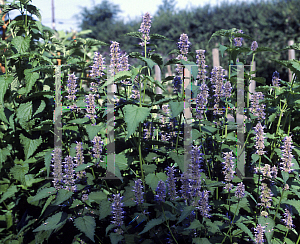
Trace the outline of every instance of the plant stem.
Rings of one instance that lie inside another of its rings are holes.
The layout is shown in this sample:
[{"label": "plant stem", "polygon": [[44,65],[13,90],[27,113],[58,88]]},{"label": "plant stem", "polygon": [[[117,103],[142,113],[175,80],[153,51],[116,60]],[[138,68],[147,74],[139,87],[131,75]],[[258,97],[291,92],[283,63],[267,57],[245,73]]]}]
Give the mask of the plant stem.
[{"label": "plant stem", "polygon": [[275,221],[276,216],[278,212],[282,198],[285,190],[285,188],[283,188],[281,196],[278,204],[276,210],[273,220]]},{"label": "plant stem", "polygon": [[166,217],[165,214],[163,206],[162,207],[163,213],[167,223],[167,226],[169,230],[172,237],[176,244],[178,244],[178,243],[171,230],[169,224],[169,222]]}]

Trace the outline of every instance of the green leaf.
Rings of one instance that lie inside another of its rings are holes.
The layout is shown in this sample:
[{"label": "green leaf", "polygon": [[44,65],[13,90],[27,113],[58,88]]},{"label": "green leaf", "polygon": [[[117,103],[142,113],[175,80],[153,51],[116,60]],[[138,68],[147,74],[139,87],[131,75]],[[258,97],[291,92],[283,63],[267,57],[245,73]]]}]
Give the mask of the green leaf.
[{"label": "green leaf", "polygon": [[84,118],[80,118],[69,121],[67,122],[70,124],[74,123],[75,124],[82,124],[89,121],[89,118],[85,117]]},{"label": "green leaf", "polygon": [[161,81],[154,80],[153,77],[147,76],[146,77],[147,81],[148,80],[153,84],[154,84],[159,87],[164,91],[167,92],[165,88],[160,82]]},{"label": "green leaf", "polygon": [[88,163],[86,164],[82,164],[75,168],[75,172],[77,172],[85,170],[86,168],[90,168],[89,167],[94,165],[94,163]]},{"label": "green leaf", "polygon": [[177,153],[175,152],[170,152],[169,155],[175,162],[178,166],[182,173],[183,171],[184,173],[184,155],[177,155]]},{"label": "green leaf", "polygon": [[48,197],[51,195],[55,194],[57,192],[55,188],[53,187],[49,187],[51,188],[45,188],[38,192],[29,202],[33,202],[38,201],[41,199]]},{"label": "green leaf", "polygon": [[9,156],[11,151],[10,150],[6,148],[2,148],[1,150],[0,148],[0,172],[2,168],[2,163],[3,163],[7,160],[7,156]]},{"label": "green leaf", "polygon": [[36,232],[48,230],[52,230],[58,228],[60,226],[59,223],[62,217],[63,212],[60,212],[48,218],[47,219],[44,224],[40,225],[39,227],[32,231],[35,232]]},{"label": "green leaf", "polygon": [[293,209],[294,207],[297,211],[299,216],[300,214],[300,201],[298,200],[285,200],[281,202],[283,203],[281,204],[285,204],[293,206]]},{"label": "green leaf", "polygon": [[198,139],[200,136],[201,138],[201,134],[197,129],[193,129],[192,132],[192,141],[194,141]]},{"label": "green leaf", "polygon": [[219,50],[221,53],[223,59],[223,55],[225,51],[226,49],[227,51],[227,47],[220,44],[219,46]]},{"label": "green leaf", "polygon": [[151,56],[151,60],[153,60],[157,65],[162,66],[163,64],[163,60],[161,55],[156,53],[153,53]]},{"label": "green leaf", "polygon": [[196,244],[211,244],[211,242],[206,238],[193,238],[193,242],[191,243]]},{"label": "green leaf", "polygon": [[211,126],[201,126],[201,130],[206,133],[208,134],[212,134],[216,132],[217,130],[217,129]]},{"label": "green leaf", "polygon": [[138,59],[140,59],[146,62],[149,68],[152,69],[153,67],[156,63],[151,60],[150,58],[141,57]]},{"label": "green leaf", "polygon": [[0,202],[1,203],[5,200],[15,195],[16,192],[18,192],[17,187],[15,185],[11,185],[13,186],[10,186],[2,196]]},{"label": "green leaf", "polygon": [[127,105],[124,106],[125,116],[125,121],[127,125],[127,131],[128,133],[126,137],[126,140],[134,133],[140,122],[143,122],[147,117],[150,113],[151,108],[138,107],[136,106],[127,104]]},{"label": "green leaf", "polygon": [[151,34],[149,35],[151,40],[157,39],[161,39],[168,40],[172,41],[172,40],[162,35],[158,34]]},{"label": "green leaf", "polygon": [[21,166],[20,164],[15,165],[14,167],[10,169],[10,173],[13,175],[14,179],[15,179],[21,182],[23,184],[21,185],[26,185],[25,179],[25,175],[27,174],[29,170],[29,166],[28,163],[26,163],[22,162]]},{"label": "green leaf", "polygon": [[171,118],[174,118],[178,116],[184,109],[184,102],[178,102],[170,101],[169,103],[172,114]]},{"label": "green leaf", "polygon": [[251,79],[256,81],[258,83],[264,85],[266,85],[266,79],[263,77],[251,77]]},{"label": "green leaf", "polygon": [[39,74],[35,72],[31,72],[33,71],[29,69],[24,71],[26,84],[26,90],[27,90],[26,94],[30,92],[32,88],[38,79],[39,78]]},{"label": "green leaf", "polygon": [[30,36],[25,37],[21,36],[18,36],[14,37],[12,41],[12,45],[17,49],[18,53],[23,54],[27,51],[30,45]]},{"label": "green leaf", "polygon": [[79,229],[82,232],[89,238],[94,242],[94,235],[95,231],[96,223],[94,218],[90,216],[86,216],[82,217],[79,217],[74,220],[74,224],[78,230]]},{"label": "green leaf", "polygon": [[145,227],[143,231],[138,234],[140,235],[142,234],[145,233],[157,225],[159,225],[164,222],[163,219],[159,218],[157,219],[153,219],[148,222]]},{"label": "green leaf", "polygon": [[101,201],[100,204],[100,209],[99,207],[100,215],[99,220],[106,218],[107,216],[111,214],[112,208],[111,209],[111,204],[110,202],[106,200],[107,201]]},{"label": "green leaf", "polygon": [[[46,107],[46,104],[44,100],[40,100],[40,103],[38,109],[34,112],[33,117],[38,114],[43,112]],[[33,106],[37,105],[35,103],[34,102]]]},{"label": "green leaf", "polygon": [[64,202],[68,200],[73,194],[73,193],[74,192],[63,189],[59,189],[56,200],[53,204],[55,205],[59,205]]},{"label": "green leaf", "polygon": [[242,223],[236,223],[237,226],[247,234],[248,234],[249,237],[253,240],[255,240],[255,237],[254,237],[252,232],[251,232],[247,226]]},{"label": "green leaf", "polygon": [[9,86],[13,81],[13,76],[8,75],[7,79],[5,75],[1,75],[0,78],[0,104],[2,104],[3,106],[4,98],[5,94]]},{"label": "green leaf", "polygon": [[167,177],[165,173],[159,172],[161,173],[157,173],[156,175],[153,173],[148,174],[145,178],[147,184],[151,187],[153,191],[155,191],[157,187],[157,185],[160,179],[161,180],[166,181]]},{"label": "green leaf", "polygon": [[70,207],[70,208],[74,208],[80,205],[83,205],[82,201],[78,200],[80,199],[75,199]]},{"label": "green leaf", "polygon": [[118,244],[123,238],[124,240],[124,236],[116,233],[110,233],[110,236],[111,244]]},{"label": "green leaf", "polygon": [[194,209],[196,207],[190,206],[185,206],[183,209],[183,210],[179,219],[178,218],[178,222],[175,224],[177,225],[189,216]]},{"label": "green leaf", "polygon": [[42,144],[42,140],[43,142],[41,135],[38,140],[37,138],[36,140],[30,139],[26,137],[21,133],[19,137],[24,148],[24,151],[26,160],[31,156],[32,156],[39,146],[40,145]]},{"label": "green leaf", "polygon": [[201,227],[204,227],[200,222],[199,220],[195,219],[190,225],[187,229],[186,227],[185,230],[192,229],[201,229]]},{"label": "green leaf", "polygon": [[124,36],[130,36],[142,39],[142,35],[144,35],[140,32],[132,32],[124,34]]},{"label": "green leaf", "polygon": [[49,177],[50,173],[50,166],[52,157],[53,149],[48,150],[45,154],[44,159],[45,166],[47,171],[47,177]]},{"label": "green leaf", "polygon": [[96,137],[99,131],[100,132],[103,127],[104,126],[94,125],[96,126],[89,125],[85,125],[86,130],[88,134],[89,138],[90,141],[94,139],[95,135]]},{"label": "green leaf", "polygon": [[96,192],[92,192],[88,195],[88,199],[92,202],[95,202],[99,204],[102,203],[100,202],[107,199],[107,195],[102,191],[98,191]]},{"label": "green leaf", "polygon": [[147,174],[155,172],[155,171],[157,167],[156,165],[152,164],[148,165],[144,164],[143,167],[143,169],[145,173],[146,176]]},{"label": "green leaf", "polygon": [[44,205],[40,215],[40,218],[42,216],[44,212],[51,203],[55,198],[57,196],[54,195],[53,195],[49,196],[49,197]]},{"label": "green leaf", "polygon": [[17,110],[17,117],[19,120],[23,120],[27,122],[28,121],[32,118],[32,101],[30,101],[24,104],[20,104],[19,108]]},{"label": "green leaf", "polygon": [[128,164],[126,156],[123,154],[116,154],[115,157],[115,162],[118,166],[120,171],[121,170],[126,170],[128,168]]}]

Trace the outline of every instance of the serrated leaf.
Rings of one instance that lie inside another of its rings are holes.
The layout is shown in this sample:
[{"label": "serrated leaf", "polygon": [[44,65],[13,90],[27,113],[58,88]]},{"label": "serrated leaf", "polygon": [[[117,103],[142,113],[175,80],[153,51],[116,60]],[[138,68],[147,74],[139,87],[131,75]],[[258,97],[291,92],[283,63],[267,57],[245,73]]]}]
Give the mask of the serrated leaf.
[{"label": "serrated leaf", "polygon": [[24,119],[22,120],[27,121],[31,119],[32,117],[31,118],[32,112],[32,101],[30,101],[24,104],[20,104],[19,108],[17,110],[17,118],[20,119]]},{"label": "serrated leaf", "polygon": [[255,240],[255,237],[254,237],[252,232],[251,232],[247,226],[242,223],[236,223],[237,226],[247,234],[248,234],[249,237],[253,240]]},{"label": "serrated leaf", "polygon": [[159,172],[161,173],[157,173],[156,175],[153,173],[148,174],[145,178],[146,182],[152,189],[153,190],[155,191],[157,187],[157,185],[160,179],[161,180],[166,181],[167,177],[165,173]]},{"label": "serrated leaf", "polygon": [[35,232],[43,231],[47,230],[51,230],[55,229],[59,227],[59,223],[62,217],[63,212],[60,212],[48,218],[47,219],[44,224],[40,225],[39,227],[32,231]]},{"label": "serrated leaf", "polygon": [[45,154],[44,159],[45,167],[47,171],[47,177],[49,177],[50,173],[50,166],[52,157],[53,149],[48,150]]},{"label": "serrated leaf", "polygon": [[194,207],[192,206],[185,206],[183,209],[183,210],[179,219],[178,218],[178,223],[177,221],[176,225],[178,224],[188,217],[194,209]]},{"label": "serrated leaf", "polygon": [[184,102],[178,102],[170,101],[169,103],[172,114],[171,118],[174,118],[178,116],[184,109]]},{"label": "serrated leaf", "polygon": [[142,234],[145,233],[154,227],[158,225],[159,225],[164,222],[163,219],[159,218],[160,219],[153,219],[148,222],[145,227],[143,231],[138,234],[140,235]]},{"label": "serrated leaf", "polygon": [[177,153],[175,152],[170,152],[169,155],[175,162],[178,166],[182,173],[183,171],[184,173],[184,155],[177,155]]},{"label": "serrated leaf", "polygon": [[7,156],[11,155],[10,154],[10,150],[7,149],[7,148],[4,148],[0,149],[0,172],[2,168],[2,163],[3,163],[7,160]]},{"label": "serrated leaf", "polygon": [[144,164],[143,167],[143,169],[145,173],[146,176],[147,174],[155,172],[155,171],[157,167],[156,165],[152,164],[148,165]]},{"label": "serrated leaf", "polygon": [[92,192],[88,195],[88,199],[92,202],[95,202],[99,204],[102,203],[100,202],[107,199],[107,195],[102,191],[98,191],[96,192]]},{"label": "serrated leaf", "polygon": [[100,204],[100,209],[99,207],[100,215],[99,220],[106,218],[107,216],[111,214],[112,209],[111,208],[111,204],[110,202],[106,200],[107,201],[101,201]]},{"label": "serrated leaf", "polygon": [[78,200],[80,199],[75,199],[70,207],[70,208],[74,208],[80,205],[83,205],[82,201]]},{"label": "serrated leaf", "polygon": [[46,107],[46,104],[44,100],[40,100],[40,104],[38,108],[33,115],[33,117],[38,114],[43,112]]},{"label": "serrated leaf", "polygon": [[18,191],[16,186],[14,185],[12,186],[10,186],[2,196],[0,202],[1,203],[5,200],[15,195],[16,192]]},{"label": "serrated leaf", "polygon": [[12,45],[17,49],[18,53],[23,54],[27,51],[30,45],[30,36],[25,37],[21,36],[18,36],[14,37],[12,41]]},{"label": "serrated leaf", "polygon": [[25,75],[26,87],[27,93],[29,93],[37,80],[38,80],[39,76],[39,74],[35,72],[32,72],[32,70],[26,70],[24,71]]},{"label": "serrated leaf", "polygon": [[3,106],[4,97],[7,90],[9,86],[13,81],[13,77],[9,75],[7,78],[5,75],[1,75],[0,78],[0,104],[2,104]]},{"label": "serrated leaf", "polygon": [[21,166],[20,164],[18,164],[16,165],[10,169],[10,173],[13,175],[14,179],[18,180],[19,181],[24,185],[26,184],[25,179],[25,175],[28,173],[29,169],[29,164],[27,163],[22,162]]},{"label": "serrated leaf", "polygon": [[31,156],[32,156],[42,142],[42,138],[40,135],[39,139],[33,140],[35,139],[30,139],[26,137],[21,133],[19,137],[22,145],[23,145],[24,149],[25,156],[26,160]]},{"label": "serrated leaf", "polygon": [[85,216],[83,217],[79,217],[74,220],[74,224],[76,228],[80,230],[82,232],[89,238],[94,242],[94,235],[95,231],[96,223],[93,217],[89,216]]},{"label": "serrated leaf", "polygon": [[74,192],[63,189],[59,189],[56,200],[53,204],[55,205],[59,205],[64,202],[68,200],[73,194],[73,193]]},{"label": "serrated leaf", "polygon": [[38,192],[29,202],[33,202],[38,201],[41,199],[45,198],[56,193],[58,191],[53,187],[49,187],[51,188],[45,188]]},{"label": "serrated leaf", "polygon": [[89,121],[89,118],[85,117],[84,118],[80,118],[69,121],[67,122],[70,124],[74,123],[77,124],[82,124]]},{"label": "serrated leaf", "polygon": [[49,197],[44,205],[40,215],[40,218],[42,216],[44,212],[51,203],[55,198],[57,196],[54,195],[53,195],[49,196]]},{"label": "serrated leaf", "polygon": [[95,165],[92,163],[88,163],[86,164],[82,164],[75,168],[75,172],[83,171],[84,170],[88,168],[90,168],[88,167]]},{"label": "serrated leaf", "polygon": [[89,138],[90,141],[94,139],[95,135],[96,137],[99,131],[100,132],[103,127],[102,126],[94,125],[96,126],[89,125],[85,125],[86,130],[88,134]]},{"label": "serrated leaf", "polygon": [[134,133],[140,122],[143,122],[147,117],[150,113],[151,108],[148,108],[140,107],[128,104],[124,106],[125,116],[125,118],[124,118],[127,125],[127,131],[128,133],[126,137],[126,140]]},{"label": "serrated leaf", "polygon": [[123,238],[124,240],[124,236],[116,233],[110,233],[110,236],[111,244],[118,244]]},{"label": "serrated leaf", "polygon": [[188,228],[184,228],[187,230],[188,229],[201,229],[202,226],[203,228],[203,226],[200,222],[199,220],[195,219],[190,225]]},{"label": "serrated leaf", "polygon": [[116,154],[115,157],[115,162],[121,171],[122,170],[126,170],[128,168],[128,164],[126,156],[123,154]]}]

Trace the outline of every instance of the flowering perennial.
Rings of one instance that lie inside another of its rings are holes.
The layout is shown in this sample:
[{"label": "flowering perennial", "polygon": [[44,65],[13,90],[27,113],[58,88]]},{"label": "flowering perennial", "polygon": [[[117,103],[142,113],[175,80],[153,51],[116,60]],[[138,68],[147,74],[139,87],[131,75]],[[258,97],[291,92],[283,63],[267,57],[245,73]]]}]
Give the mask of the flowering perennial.
[{"label": "flowering perennial", "polygon": [[255,148],[257,149],[256,154],[261,155],[262,155],[266,152],[262,150],[265,148],[264,143],[264,138],[265,140],[264,134],[264,130],[263,132],[264,125],[263,127],[259,121],[256,126],[255,128],[254,126],[254,128],[256,135],[256,143]]},{"label": "flowering perennial", "polygon": [[110,63],[111,74],[114,75],[115,75],[117,70],[118,72],[121,68],[120,61],[120,52],[119,43],[114,41],[112,41],[110,47],[110,54],[111,58]]},{"label": "flowering perennial", "polygon": [[264,235],[266,226],[261,226],[259,223],[255,229],[254,227],[255,231],[255,240],[257,244],[262,244],[264,241]]},{"label": "flowering perennial", "polygon": [[144,47],[145,45],[145,41],[146,39],[146,44],[149,44],[150,36],[149,36],[151,25],[151,16],[148,12],[143,16],[143,20],[140,27],[139,32],[143,33],[142,42],[139,43],[140,46]]},{"label": "flowering perennial", "polygon": [[237,185],[236,189],[235,196],[240,199],[244,197],[245,195],[245,184],[244,186],[243,182],[241,182]]},{"label": "flowering perennial", "polygon": [[209,93],[208,92],[208,87],[205,82],[206,81],[203,81],[200,87],[200,93],[197,94],[196,103],[196,118],[198,119],[202,119],[203,117],[203,113],[206,106],[208,102]]},{"label": "flowering perennial", "polygon": [[223,76],[224,78],[223,73],[224,69],[221,66],[217,66],[212,69],[210,81],[213,84],[215,96],[214,94],[215,99],[214,102],[215,102],[214,109],[215,109],[213,113],[214,115],[219,114],[223,114],[223,111],[219,110],[219,106],[220,98],[223,97],[224,93]]},{"label": "flowering perennial", "polygon": [[62,162],[61,158],[62,152],[61,148],[57,147],[55,147],[53,151],[53,154],[50,154],[53,156],[52,160],[52,164],[53,170],[52,174],[54,178],[53,182],[53,186],[58,190],[61,189],[61,184],[63,184],[63,179],[62,166]]},{"label": "flowering perennial", "polygon": [[199,146],[193,146],[193,147],[190,153],[191,155],[191,157],[190,162],[188,166],[188,171],[190,179],[190,192],[193,197],[197,196],[200,191],[201,187],[201,174],[199,174],[203,171],[201,168],[203,160],[203,153],[201,153],[201,147]]},{"label": "flowering perennial", "polygon": [[259,104],[259,99],[264,99],[264,96],[262,92],[254,92],[254,93],[251,97],[251,103],[250,112],[252,112],[254,116],[258,116],[258,120],[262,120],[265,119],[265,111],[264,113],[265,104]]},{"label": "flowering perennial", "polygon": [[135,201],[137,205],[141,205],[144,201],[143,197],[144,193],[143,190],[142,181],[143,180],[139,179],[135,181],[135,185],[133,186],[133,190],[132,190],[135,194]]},{"label": "flowering perennial", "polygon": [[66,158],[65,156],[64,169],[64,182],[66,185],[65,189],[69,191],[73,191],[73,193],[76,189],[75,180],[75,171],[74,169],[77,165],[73,163],[73,160],[71,156],[67,156]]},{"label": "flowering perennial", "polygon": [[198,72],[197,79],[204,81],[205,81],[206,77],[207,78],[205,74],[206,74],[206,69],[204,69],[208,66],[206,65],[205,64],[205,54],[204,56],[205,50],[196,50],[196,63],[198,66]]},{"label": "flowering perennial", "polygon": [[279,81],[282,79],[279,79],[279,74],[276,70],[273,74],[272,79],[272,85],[276,87],[277,87],[281,86],[279,84]]},{"label": "flowering perennial", "polygon": [[65,97],[68,98],[68,100],[73,100],[73,102],[76,98],[75,94],[78,90],[75,88],[77,87],[76,80],[79,79],[75,76],[74,72],[73,74],[69,74],[68,76],[68,80],[67,83],[68,81],[67,88],[68,86],[67,90],[69,95]]},{"label": "flowering perennial", "polygon": [[292,146],[292,140],[291,136],[286,136],[283,140],[284,144],[285,145],[281,146],[282,150],[282,160],[280,169],[286,172],[288,172],[290,173],[295,170],[291,169],[291,167],[295,164],[293,163],[292,162],[293,157],[292,152],[292,148],[293,150],[294,146]]},{"label": "flowering perennial", "polygon": [[176,199],[177,198],[176,185],[176,179],[174,175],[176,170],[175,168],[174,170],[174,166],[172,167],[167,166],[169,167],[166,168],[167,172],[167,176],[168,176],[167,180],[168,194],[170,197],[170,198],[172,201]]},{"label": "flowering perennial", "polygon": [[292,214],[292,209],[290,205],[289,208],[285,208],[284,219],[281,221],[284,222],[287,228],[290,229],[293,227],[295,227],[294,223],[293,225]]},{"label": "flowering perennial", "polygon": [[252,51],[256,51],[256,50],[258,47],[258,45],[256,41],[253,41],[251,45],[251,49]]},{"label": "flowering perennial", "polygon": [[101,158],[101,154],[103,149],[103,141],[102,141],[100,136],[95,136],[93,140],[92,141],[94,145],[93,146],[92,151],[94,152],[93,156],[98,159]]},{"label": "flowering perennial", "polygon": [[120,196],[120,193],[116,194],[113,194],[112,209],[113,219],[115,220],[111,221],[115,226],[119,227],[124,223],[123,220],[124,216],[122,215],[126,212],[124,212],[122,206],[123,208],[123,203],[120,201],[124,198]]},{"label": "flowering perennial", "polygon": [[[188,37],[187,34],[183,33],[182,33],[180,37],[180,41],[178,43],[178,48],[180,49],[180,53],[177,57],[178,60],[184,59],[183,60],[187,61],[187,57],[186,56],[188,52],[188,48],[189,48],[191,43],[188,41]],[[181,74],[183,73],[183,69],[182,65],[178,64],[175,66],[177,66],[176,71],[179,73],[177,74]]]},{"label": "flowering perennial", "polygon": [[94,114],[96,113],[95,106],[95,96],[97,95],[93,94],[88,94],[90,95],[86,95],[86,100],[87,106],[86,110],[87,114],[85,116],[91,119],[94,119],[98,117]]},{"label": "flowering perennial", "polygon": [[258,203],[258,205],[261,205],[265,207],[265,208],[269,208],[271,207],[271,203],[273,194],[266,183],[262,183],[261,188],[261,193],[260,200],[261,198],[261,203]]},{"label": "flowering perennial", "polygon": [[208,218],[212,216],[210,215],[209,214],[210,209],[211,211],[210,206],[208,203],[209,193],[210,191],[205,190],[201,192],[200,195],[199,203],[199,207],[196,208],[199,209],[202,216],[206,218]]},{"label": "flowering perennial", "polygon": [[221,163],[224,165],[223,169],[223,173],[225,176],[225,181],[227,181],[226,185],[225,185],[224,189],[230,191],[232,188],[233,190],[233,185],[230,183],[228,182],[231,182],[234,176],[233,176],[235,172],[234,169],[234,164],[233,159],[232,152],[226,152],[228,153],[223,153],[224,155],[223,159],[226,161]]},{"label": "flowering perennial", "polygon": [[[77,167],[82,164],[84,163],[84,159],[83,152],[82,142],[76,142],[76,157],[74,158],[76,163]],[[76,173],[78,179],[79,178],[83,178],[83,176],[87,173],[84,170],[82,171],[80,171]]]},{"label": "flowering perennial", "polygon": [[[238,47],[241,47],[242,45],[243,38],[241,37],[236,37],[232,40],[234,40],[234,45]],[[243,34],[244,32],[241,30],[237,31],[237,33],[239,33]]]},{"label": "flowering perennial", "polygon": [[157,201],[160,202],[165,202],[166,194],[166,189],[165,182],[161,180],[158,183],[156,191],[157,193],[157,195],[155,195]]}]

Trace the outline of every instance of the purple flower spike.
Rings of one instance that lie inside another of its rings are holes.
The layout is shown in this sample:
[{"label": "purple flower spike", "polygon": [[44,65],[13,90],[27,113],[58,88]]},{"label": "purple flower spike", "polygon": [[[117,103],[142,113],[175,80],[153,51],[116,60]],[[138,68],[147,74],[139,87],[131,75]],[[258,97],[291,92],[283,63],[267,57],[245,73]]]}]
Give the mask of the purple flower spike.
[{"label": "purple flower spike", "polygon": [[111,221],[115,226],[119,227],[124,223],[123,220],[124,216],[122,215],[126,212],[124,212],[122,206],[123,208],[123,203],[120,201],[124,198],[120,196],[120,193],[116,194],[113,194],[112,209],[113,219],[115,220]]},{"label": "purple flower spike", "polygon": [[243,182],[242,182],[238,184],[236,189],[235,196],[240,199],[244,197],[245,195],[245,184],[244,186]]},{"label": "purple flower spike", "polygon": [[264,130],[263,132],[264,125],[263,127],[259,121],[256,126],[255,128],[254,126],[254,129],[256,133],[256,143],[255,148],[257,149],[256,154],[261,155],[262,155],[266,152],[262,150],[265,148],[264,141],[265,137],[264,136]]},{"label": "purple flower spike", "polygon": [[57,190],[62,188],[63,181],[62,164],[61,155],[62,157],[62,151],[60,148],[56,147],[55,147],[53,151],[52,157],[53,155],[52,164],[53,170],[52,174],[54,178],[53,183],[53,185]]},{"label": "purple flower spike", "polygon": [[210,207],[209,203],[208,205],[209,191],[205,190],[202,193],[201,191],[199,203],[199,207],[197,207],[200,211],[201,215],[206,218],[212,217],[211,216],[210,214],[209,216]]},{"label": "purple flower spike", "polygon": [[68,77],[68,81],[66,82],[68,82],[67,86],[68,88],[67,90],[69,95],[65,97],[68,98],[68,100],[73,100],[73,102],[76,98],[75,94],[77,91],[76,86],[77,88],[76,80],[79,79],[75,76],[74,72],[73,74],[69,74]]},{"label": "purple flower spike", "polygon": [[64,166],[64,174],[65,172],[64,178],[64,182],[66,185],[65,189],[69,191],[73,191],[73,193],[76,189],[75,180],[75,171],[74,169],[77,165],[73,163],[73,160],[71,156],[67,156],[65,159]]},{"label": "purple flower spike", "polygon": [[167,181],[168,193],[170,197],[170,198],[172,201],[176,199],[177,198],[176,185],[176,179],[174,175],[176,170],[175,168],[174,170],[174,166],[172,167],[167,166],[169,167],[166,168],[167,172],[167,177],[168,175]]},{"label": "purple flower spike", "polygon": [[94,145],[92,149],[94,153],[93,156],[98,159],[101,158],[101,154],[103,149],[103,140],[102,142],[101,137],[97,136],[96,135],[92,141]]},{"label": "purple flower spike", "polygon": [[291,228],[296,226],[293,224],[292,215],[292,208],[290,205],[289,208],[285,208],[284,219],[282,220],[288,229],[293,229]]},{"label": "purple flower spike", "polygon": [[[241,37],[237,37],[233,39],[234,41],[234,45],[238,47],[241,47],[242,45],[243,38]],[[240,30],[238,31],[236,32],[242,34],[244,33],[242,30]]]},{"label": "purple flower spike", "polygon": [[157,195],[155,195],[156,199],[156,201],[160,202],[158,203],[165,202],[166,194],[166,189],[165,182],[161,180],[158,183],[156,191],[157,193]]},{"label": "purple flower spike", "polygon": [[149,44],[150,37],[149,36],[151,25],[151,18],[152,18],[148,12],[143,16],[143,22],[142,22],[140,27],[139,32],[143,33],[142,42],[139,43],[140,46],[144,47],[145,45],[145,38],[146,40],[146,44]]},{"label": "purple flower spike", "polygon": [[139,179],[135,181],[135,186],[133,186],[133,190],[131,191],[135,192],[135,201],[137,205],[141,205],[144,201],[143,196],[144,195],[142,181],[143,180]]},{"label": "purple flower spike", "polygon": [[279,79],[279,74],[276,70],[273,74],[272,79],[272,85],[276,87],[280,87],[279,81],[281,81],[281,79]]},{"label": "purple flower spike", "polygon": [[255,229],[254,227],[255,231],[255,240],[257,244],[262,244],[264,241],[264,237],[263,237],[264,235],[266,226],[261,226],[259,223]]},{"label": "purple flower spike", "polygon": [[251,49],[252,51],[256,51],[256,50],[258,47],[258,45],[256,41],[253,41],[251,45]]},{"label": "purple flower spike", "polygon": [[281,146],[282,150],[282,160],[280,169],[286,172],[292,173],[291,172],[295,170],[293,169],[290,168],[295,164],[293,163],[291,163],[293,158],[292,152],[292,148],[293,150],[294,146],[292,146],[292,137],[290,136],[286,136],[283,140],[284,144],[285,145]]}]

